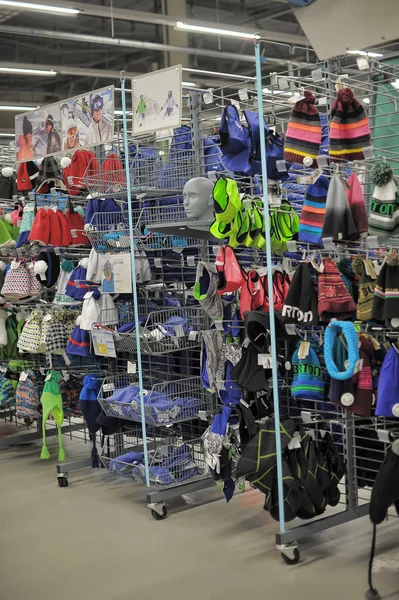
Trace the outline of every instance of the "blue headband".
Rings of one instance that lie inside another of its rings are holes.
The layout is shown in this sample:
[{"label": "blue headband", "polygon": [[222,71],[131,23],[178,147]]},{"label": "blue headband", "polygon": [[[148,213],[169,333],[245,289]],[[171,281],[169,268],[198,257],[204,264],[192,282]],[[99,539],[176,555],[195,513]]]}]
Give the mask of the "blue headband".
[{"label": "blue headband", "polygon": [[[357,333],[352,322],[336,321],[332,321],[326,329],[324,347],[325,364],[328,372],[331,377],[337,380],[343,380],[352,378],[356,364],[359,359],[359,353]],[[332,354],[335,341],[342,331],[346,339],[346,343],[348,350],[348,360],[349,364],[347,370],[344,372],[339,372],[333,360]]]}]

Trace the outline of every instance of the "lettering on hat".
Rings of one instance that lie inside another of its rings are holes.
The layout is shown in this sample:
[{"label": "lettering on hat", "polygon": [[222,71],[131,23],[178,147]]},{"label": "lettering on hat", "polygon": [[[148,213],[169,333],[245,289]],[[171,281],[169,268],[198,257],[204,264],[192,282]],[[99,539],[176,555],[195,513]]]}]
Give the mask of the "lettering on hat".
[{"label": "lettering on hat", "polygon": [[298,307],[286,305],[283,305],[282,316],[285,317],[285,316],[294,320],[299,323],[301,322],[306,323],[313,321],[313,312],[310,310],[305,312],[301,311]]}]

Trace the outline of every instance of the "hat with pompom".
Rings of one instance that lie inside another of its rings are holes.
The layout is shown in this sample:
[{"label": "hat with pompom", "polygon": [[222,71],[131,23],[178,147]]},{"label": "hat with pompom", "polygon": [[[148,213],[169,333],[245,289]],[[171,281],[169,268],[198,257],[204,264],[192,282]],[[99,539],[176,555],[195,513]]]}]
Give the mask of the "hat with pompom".
[{"label": "hat with pompom", "polygon": [[5,167],[1,170],[0,181],[0,197],[4,199],[12,199],[13,195],[17,194],[16,182],[16,178],[14,172],[14,170],[10,167]]},{"label": "hat with pompom", "polygon": [[362,160],[365,158],[363,149],[371,146],[371,134],[367,116],[362,105],[354,96],[353,91],[349,88],[345,88],[338,91],[336,99],[332,105],[329,135],[329,152],[331,160],[340,161],[345,161]]},{"label": "hat with pompom", "polygon": [[38,256],[38,258],[34,266],[34,271],[36,275],[36,279],[45,287],[53,287],[57,281],[58,277],[60,273],[60,259],[58,255],[52,252],[41,252]]},{"label": "hat with pompom", "polygon": [[378,275],[374,291],[373,308],[373,318],[379,321],[390,321],[390,325],[395,328],[399,327],[399,254],[396,252],[391,252],[387,257]]},{"label": "hat with pompom", "polygon": [[375,185],[373,193],[369,218],[369,231],[381,237],[389,237],[397,233],[399,226],[399,199],[397,183],[390,165],[385,161],[378,161],[372,170],[370,176],[371,182]]},{"label": "hat with pompom", "polygon": [[300,100],[294,105],[287,129],[284,148],[284,159],[289,162],[303,164],[304,157],[311,157],[313,160],[312,164],[307,166],[317,167],[316,157],[320,154],[321,134],[321,129],[320,116],[315,104],[316,100],[314,95],[308,89],[304,93],[304,98]]}]

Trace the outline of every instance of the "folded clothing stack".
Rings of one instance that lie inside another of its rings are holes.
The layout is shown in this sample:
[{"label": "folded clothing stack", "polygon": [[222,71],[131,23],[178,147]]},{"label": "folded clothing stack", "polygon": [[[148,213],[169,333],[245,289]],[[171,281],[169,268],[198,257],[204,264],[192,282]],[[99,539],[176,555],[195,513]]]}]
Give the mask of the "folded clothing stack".
[{"label": "folded clothing stack", "polygon": [[[169,486],[175,483],[186,481],[192,478],[203,474],[203,470],[198,467],[194,460],[191,447],[186,443],[178,447],[170,446],[162,448],[162,451],[156,451],[149,456],[149,467],[150,483],[158,485]],[[142,480],[145,478],[144,458],[144,454],[136,452],[129,452],[110,461],[109,470],[121,474],[129,474]]]},{"label": "folded clothing stack", "polygon": [[[143,394],[145,405],[146,418],[150,418],[151,422],[158,424],[164,424],[177,421],[178,420],[189,419],[196,415],[203,406],[203,401],[191,396],[181,397],[170,397],[164,392],[160,392],[143,390]],[[135,385],[129,385],[127,387],[115,390],[111,396],[105,399],[106,405],[102,404],[107,415],[129,419],[134,421],[141,422],[140,398],[139,387]]]}]

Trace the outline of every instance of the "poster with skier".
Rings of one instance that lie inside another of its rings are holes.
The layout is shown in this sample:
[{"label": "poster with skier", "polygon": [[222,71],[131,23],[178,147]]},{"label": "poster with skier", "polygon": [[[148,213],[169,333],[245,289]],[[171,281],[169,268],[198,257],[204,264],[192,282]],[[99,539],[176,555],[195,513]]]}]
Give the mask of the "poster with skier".
[{"label": "poster with skier", "polygon": [[132,79],[133,131],[133,135],[137,135],[167,128],[175,128],[180,126],[182,113],[182,69],[181,65],[172,67],[149,73]]}]

